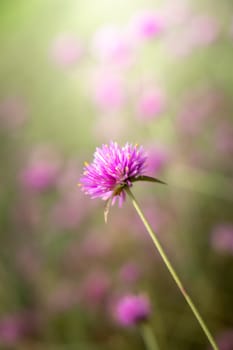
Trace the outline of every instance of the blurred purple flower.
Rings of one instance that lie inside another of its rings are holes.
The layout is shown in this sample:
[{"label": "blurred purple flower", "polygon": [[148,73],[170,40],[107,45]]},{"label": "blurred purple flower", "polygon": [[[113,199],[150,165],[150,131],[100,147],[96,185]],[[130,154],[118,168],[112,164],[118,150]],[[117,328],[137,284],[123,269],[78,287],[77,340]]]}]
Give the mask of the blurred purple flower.
[{"label": "blurred purple flower", "polygon": [[233,224],[229,223],[223,223],[216,226],[215,226],[212,232],[211,241],[213,248],[217,251],[221,253],[228,253],[233,254]]},{"label": "blurred purple flower", "polygon": [[[220,155],[226,155],[233,156],[233,128],[232,123],[225,120],[226,121],[222,120],[216,128],[214,138],[214,142],[218,151],[220,152]],[[228,161],[227,157],[226,160]]]},{"label": "blurred purple flower", "polygon": [[25,167],[22,171],[20,175],[20,180],[24,187],[30,190],[39,191],[43,191],[55,185],[60,167],[60,160],[56,152],[51,149],[44,147],[33,150],[31,155]]},{"label": "blurred purple flower", "polygon": [[230,330],[226,330],[221,333],[216,337],[217,343],[219,347],[220,350],[232,350],[233,348],[233,329],[228,329]]},{"label": "blurred purple flower", "polygon": [[138,117],[142,120],[145,121],[149,121],[159,116],[164,111],[165,107],[165,96],[164,92],[160,89],[156,87],[151,86],[151,87],[144,88],[137,100],[137,106],[136,104],[137,113]]},{"label": "blurred purple flower", "polygon": [[88,213],[88,208],[90,208],[86,206],[85,200],[82,199],[82,202],[78,192],[73,193],[69,193],[56,202],[53,208],[51,209],[50,218],[52,225],[61,230],[66,229],[71,230],[77,228],[80,224],[82,220]]},{"label": "blurred purple flower", "polygon": [[65,67],[72,66],[78,62],[82,56],[83,52],[83,47],[80,40],[73,35],[63,34],[56,38],[55,40],[52,47],[52,57],[56,64],[61,65],[59,66]]},{"label": "blurred purple flower", "polygon": [[101,304],[105,302],[111,287],[111,281],[109,275],[106,271],[102,270],[96,270],[94,271],[93,271],[81,282],[79,291],[80,301],[85,303],[88,307],[96,307]]},{"label": "blurred purple flower", "polygon": [[130,283],[128,284],[136,283],[139,279],[141,276],[141,272],[142,274],[141,268],[136,262],[130,261],[129,261],[122,266],[119,272],[119,277],[122,283]]},{"label": "blurred purple flower", "polygon": [[186,56],[190,54],[197,48],[210,45],[217,40],[220,31],[219,24],[215,18],[204,14],[194,15],[190,17],[185,25],[185,30],[172,32],[166,37],[165,43],[171,55],[179,57],[182,56]]},{"label": "blurred purple flower", "polygon": [[28,114],[28,110],[24,100],[21,97],[17,96],[9,96],[4,99],[0,101],[0,127],[5,128],[3,129],[13,130],[24,125],[25,121],[27,120]]},{"label": "blurred purple flower", "polygon": [[22,175],[22,178],[23,182],[28,188],[36,190],[41,191],[48,188],[49,187],[54,183],[55,177],[54,167],[50,164],[47,163],[43,161],[41,161],[36,164],[34,164],[25,169]]},{"label": "blurred purple flower", "polygon": [[202,87],[187,94],[182,105],[181,110],[178,114],[177,119],[179,129],[188,136],[192,135],[196,135],[200,133],[209,117],[213,118],[214,113],[223,106],[224,98],[222,91]]},{"label": "blurred purple flower", "polygon": [[185,23],[189,19],[192,12],[189,3],[185,0],[175,0],[171,1],[167,1],[163,3],[163,6],[159,9],[159,13],[162,18],[163,18],[165,27],[168,28],[172,29],[172,27]]},{"label": "blurred purple flower", "polygon": [[8,316],[0,320],[0,343],[6,344],[8,345],[12,345],[18,342],[18,341],[21,337],[22,333],[22,325],[21,321],[18,317],[14,316]]},{"label": "blurred purple flower", "polygon": [[133,326],[145,321],[148,320],[149,317],[151,313],[151,306],[148,297],[144,295],[127,295],[123,297],[117,302],[117,303],[115,307],[115,318],[118,322],[120,325],[128,327],[129,326]]},{"label": "blurred purple flower", "polygon": [[171,157],[171,156],[168,150],[164,146],[158,145],[152,145],[147,147],[147,156],[148,154],[147,163],[147,169],[148,175],[153,176],[157,176],[157,175],[160,171],[164,169],[164,168],[168,163]]},{"label": "blurred purple flower", "polygon": [[112,203],[113,205],[118,197],[119,200],[119,205],[121,205],[125,199],[126,195],[125,196],[124,186],[132,186],[132,182],[144,173],[145,167],[146,156],[142,147],[138,148],[137,145],[133,146],[127,142],[125,146],[121,147],[115,142],[110,142],[110,144],[103,145],[102,148],[97,148],[94,157],[93,163],[89,164],[86,163],[83,174],[80,180],[81,189],[92,198],[100,198],[104,200],[108,200],[113,196]]},{"label": "blurred purple flower", "polygon": [[61,194],[66,195],[74,192],[73,191],[74,186],[77,182],[77,175],[80,171],[80,165],[81,161],[79,161],[76,157],[75,159],[69,158],[65,163],[63,167],[63,168],[59,174],[59,177],[57,181],[57,185],[58,189]]},{"label": "blurred purple flower", "polygon": [[133,17],[129,26],[132,33],[133,37],[140,39],[151,39],[156,37],[162,32],[164,25],[163,21],[160,15],[154,11],[152,10],[145,10],[138,13]]},{"label": "blurred purple flower", "polygon": [[65,282],[60,283],[53,291],[46,295],[47,299],[47,305],[48,309],[54,312],[63,312],[72,308],[79,302],[79,289],[77,285],[68,281],[63,281]]},{"label": "blurred purple flower", "polygon": [[102,230],[100,235],[98,232],[94,231],[85,236],[83,240],[79,245],[79,253],[80,257],[84,260],[88,259],[88,260],[108,257],[111,255],[112,251],[112,244],[111,239],[105,239],[107,238],[102,235]]},{"label": "blurred purple flower", "polygon": [[205,46],[210,44],[214,42],[218,37],[220,29],[217,21],[216,18],[203,14],[201,14],[196,16],[191,20],[189,29],[190,33],[190,40],[194,46]]},{"label": "blurred purple flower", "polygon": [[124,105],[126,97],[124,83],[123,79],[119,75],[115,74],[107,69],[100,69],[94,76],[91,83],[92,84],[91,89],[91,94],[94,101],[97,107],[104,111],[109,112],[115,111],[120,109]]},{"label": "blurred purple flower", "polygon": [[27,312],[23,312],[15,314],[11,314],[4,316],[0,319],[0,344],[4,344],[6,346],[13,346],[17,344],[21,339],[30,334],[34,332],[37,324],[38,323],[35,317],[36,316],[31,313]]},{"label": "blurred purple flower", "polygon": [[41,208],[38,202],[35,197],[30,194],[28,195],[27,196],[24,190],[23,192],[18,200],[14,203],[12,213],[13,216],[12,219],[16,226],[19,227],[29,228],[31,230],[36,227],[39,227],[42,218],[41,215]]},{"label": "blurred purple flower", "polygon": [[93,54],[102,61],[115,64],[122,67],[127,67],[132,62],[133,54],[133,45],[127,32],[125,29],[114,25],[107,25],[97,30],[95,34],[94,34],[92,46]]}]

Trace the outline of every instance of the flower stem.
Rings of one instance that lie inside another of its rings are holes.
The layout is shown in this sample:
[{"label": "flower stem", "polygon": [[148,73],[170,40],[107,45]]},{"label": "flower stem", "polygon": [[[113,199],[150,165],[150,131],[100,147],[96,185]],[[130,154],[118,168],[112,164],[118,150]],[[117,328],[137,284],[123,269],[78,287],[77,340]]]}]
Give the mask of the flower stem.
[{"label": "flower stem", "polygon": [[147,349],[148,350],[159,350],[159,348],[155,337],[149,324],[148,323],[144,323],[142,324],[141,324],[140,328],[143,340],[144,340],[145,345]]},{"label": "flower stem", "polygon": [[189,295],[183,286],[183,285],[167,256],[162,247],[158,239],[145,217],[131,190],[127,187],[125,189],[130,198],[131,198],[133,205],[147,230],[150,236],[160,255],[169,271],[178,287],[192,311],[209,341],[212,346],[214,350],[219,350],[219,349],[214,339],[197,309]]}]

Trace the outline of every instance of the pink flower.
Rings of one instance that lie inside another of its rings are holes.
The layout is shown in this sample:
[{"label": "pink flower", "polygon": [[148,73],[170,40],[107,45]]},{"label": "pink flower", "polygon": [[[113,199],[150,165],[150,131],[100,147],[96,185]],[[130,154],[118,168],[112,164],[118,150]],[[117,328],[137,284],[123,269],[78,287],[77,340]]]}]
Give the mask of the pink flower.
[{"label": "pink flower", "polygon": [[136,107],[138,116],[141,120],[148,121],[149,121],[159,116],[164,111],[165,107],[165,96],[163,92],[159,88],[155,87],[150,87],[143,89],[143,90],[137,101],[137,103]]},{"label": "pink flower", "polygon": [[61,199],[57,201],[51,211],[50,216],[51,223],[58,229],[62,229],[71,230],[77,228],[80,224],[83,218],[87,215],[88,211],[88,207],[86,206],[85,199],[82,199],[82,203],[80,197],[79,192],[75,192],[73,193],[69,193],[65,196],[61,197]]},{"label": "pink flower", "polygon": [[26,311],[21,312],[16,314],[9,314],[1,317],[0,322],[0,344],[3,344],[8,347],[8,346],[13,347],[25,337],[32,334],[38,326],[38,320],[36,316],[30,312]]},{"label": "pink flower", "polygon": [[83,260],[97,259],[101,258],[110,257],[110,256],[112,252],[112,244],[111,240],[108,235],[108,239],[106,239],[105,235],[104,237],[101,231],[100,233],[93,231],[95,232],[91,232],[86,236],[85,236],[83,240],[79,245],[79,249],[78,253]]},{"label": "pink flower", "polygon": [[26,189],[37,191],[42,191],[46,190],[55,184],[60,166],[60,160],[57,154],[52,150],[48,148],[42,147],[34,150],[29,158],[28,162],[25,167],[22,171],[20,175],[21,182]]},{"label": "pink flower", "polygon": [[213,118],[213,116],[216,112],[223,104],[224,98],[223,100],[222,91],[214,90],[207,88],[202,87],[188,94],[185,98],[182,106],[177,118],[178,126],[185,134],[192,135],[197,135],[202,130],[209,118],[209,117]]},{"label": "pink flower", "polygon": [[[222,120],[217,126],[215,132],[214,142],[218,151],[220,152],[220,155],[227,155],[232,156],[233,154],[233,128],[232,123],[225,120],[226,121]],[[227,157],[226,160],[228,161]]]},{"label": "pink flower", "polygon": [[97,30],[94,36],[92,45],[93,53],[97,58],[104,62],[115,64],[122,66],[128,66],[132,61],[133,46],[129,36],[125,30],[120,27],[112,25],[108,25]]},{"label": "pink flower", "polygon": [[158,145],[152,145],[147,148],[148,159],[147,157],[147,169],[148,175],[153,176],[157,175],[157,173],[164,169],[170,159],[170,155],[168,151],[164,146]]},{"label": "pink flower", "polygon": [[214,42],[218,37],[220,28],[218,23],[216,19],[215,18],[208,15],[201,14],[193,18],[190,23],[190,27],[188,30],[190,33],[190,40],[192,41],[193,45],[202,46],[208,45]]},{"label": "pink flower", "polygon": [[189,5],[187,1],[185,0],[173,0],[172,2],[170,1],[166,1],[163,6],[159,9],[159,13],[162,18],[164,19],[165,27],[168,28],[170,27],[171,31],[174,27],[174,26],[182,24],[189,20],[191,14],[191,10]]},{"label": "pink flower", "polygon": [[99,70],[92,81],[92,94],[93,100],[97,107],[103,111],[107,112],[111,111],[116,111],[120,109],[124,105],[126,97],[125,92],[124,82],[122,78],[118,75],[111,72],[107,70]]},{"label": "pink flower", "polygon": [[105,302],[107,297],[110,290],[111,282],[108,273],[102,270],[95,270],[90,273],[82,282],[80,286],[80,300],[90,307],[96,307],[101,304]]},{"label": "pink flower", "polygon": [[151,39],[156,37],[162,32],[164,25],[163,21],[160,15],[155,12],[156,11],[150,10],[149,10],[142,11],[134,16],[130,24],[131,29],[132,33],[135,38],[144,39]]},{"label": "pink flower", "polygon": [[122,266],[119,272],[119,276],[122,283],[131,283],[129,284],[135,283],[138,281],[141,276],[141,270],[140,266],[136,263],[132,261],[130,261],[128,262]]},{"label": "pink flower", "polygon": [[53,311],[56,312],[63,312],[67,310],[72,309],[79,301],[79,290],[78,286],[73,283],[72,283],[65,281],[61,283],[54,289],[54,290],[47,295],[47,305],[48,309]]},{"label": "pink flower", "polygon": [[9,130],[13,130],[18,128],[24,125],[25,121],[27,120],[28,114],[27,106],[26,105],[22,98],[18,96],[8,96],[0,102],[0,127],[2,127]]},{"label": "pink flower", "polygon": [[211,238],[211,242],[214,249],[219,252],[233,254],[233,224],[229,223],[223,223],[214,227]]},{"label": "pink flower", "polygon": [[167,38],[165,42],[170,54],[174,56],[186,56],[192,53],[197,48],[209,45],[216,41],[219,35],[220,30],[219,25],[216,19],[212,17],[205,15],[197,15],[189,18],[189,22],[185,26],[185,30],[172,32]]},{"label": "pink flower", "polygon": [[223,333],[218,334],[217,339],[217,343],[219,347],[220,350],[232,350],[233,348],[233,329],[229,329],[222,332]]},{"label": "pink flower", "polygon": [[[100,148],[97,148],[94,154],[94,161],[90,164],[86,163],[85,165],[83,174],[80,181],[81,190],[92,198],[100,198],[104,200],[112,199],[111,200],[112,205],[118,198],[120,206],[124,202],[126,195],[124,187],[128,186],[132,186],[132,182],[145,173],[145,163],[147,157],[142,146],[138,148],[137,145],[134,145],[127,143],[121,148],[116,142],[111,141],[109,145],[104,145]],[[120,186],[119,190],[115,193],[118,186]]]},{"label": "pink flower", "polygon": [[56,63],[61,66],[64,67],[72,66],[78,62],[82,56],[83,52],[83,48],[81,43],[79,39],[74,36],[75,35],[61,34],[54,42],[52,48],[52,57],[55,62]]},{"label": "pink flower", "polygon": [[149,300],[145,295],[127,295],[123,297],[117,302],[117,303],[115,307],[115,317],[119,324],[126,327],[133,326],[145,321],[148,319],[151,313],[151,308]]}]

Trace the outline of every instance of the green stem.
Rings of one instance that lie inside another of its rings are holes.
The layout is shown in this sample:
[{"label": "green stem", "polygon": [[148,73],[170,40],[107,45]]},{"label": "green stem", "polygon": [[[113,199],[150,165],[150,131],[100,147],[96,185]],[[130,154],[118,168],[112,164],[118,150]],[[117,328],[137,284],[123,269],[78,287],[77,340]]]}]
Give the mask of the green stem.
[{"label": "green stem", "polygon": [[159,348],[155,337],[149,324],[148,323],[144,323],[142,324],[141,324],[140,328],[143,340],[144,340],[145,345],[147,349],[148,350],[159,350]]},{"label": "green stem", "polygon": [[168,269],[178,287],[194,314],[202,329],[206,335],[208,339],[214,350],[219,350],[219,349],[213,337],[207,327],[200,314],[189,295],[183,286],[183,285],[180,279],[174,269],[166,254],[163,249],[158,239],[145,217],[132,192],[131,191],[127,186],[125,189],[130,198],[131,198],[133,205],[147,230],[150,236],[160,255]]}]

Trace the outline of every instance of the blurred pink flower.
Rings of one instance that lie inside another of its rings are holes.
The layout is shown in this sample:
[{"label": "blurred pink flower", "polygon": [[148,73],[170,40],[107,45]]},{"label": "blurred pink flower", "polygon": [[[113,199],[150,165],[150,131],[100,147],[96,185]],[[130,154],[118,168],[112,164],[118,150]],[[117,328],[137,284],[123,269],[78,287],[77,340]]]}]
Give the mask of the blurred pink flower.
[{"label": "blurred pink flower", "polygon": [[94,272],[94,270],[89,273],[80,284],[80,300],[85,303],[85,305],[91,308],[96,307],[103,304],[105,302],[110,290],[111,284],[110,276],[109,275],[106,271],[102,270],[97,270],[97,268]]},{"label": "blurred pink flower", "polygon": [[216,226],[215,226],[212,232],[211,241],[211,243],[214,249],[219,252],[233,254],[233,224],[229,223],[223,223]]},{"label": "blurred pink flower", "polygon": [[50,220],[52,224],[58,229],[66,229],[70,230],[74,229],[78,227],[82,220],[89,212],[88,210],[89,206],[86,206],[86,202],[85,198],[81,197],[80,191],[76,191],[74,187],[74,192],[63,196],[57,201],[51,210],[50,216]]},{"label": "blurred pink flower", "polygon": [[183,132],[188,135],[195,135],[200,133],[208,119],[211,118],[213,119],[213,115],[217,113],[216,112],[222,105],[224,100],[222,91],[206,88],[201,87],[187,94],[185,98],[181,107],[181,111],[178,114],[177,118],[178,128]]},{"label": "blurred pink flower", "polygon": [[188,23],[185,24],[185,29],[173,31],[168,35],[164,42],[171,55],[179,57],[186,56],[194,52],[195,49],[200,47],[207,46],[211,44],[216,41],[219,35],[220,29],[219,24],[216,19],[210,16],[204,15],[196,15],[194,16],[190,16]]},{"label": "blurred pink flower", "polygon": [[93,54],[99,59],[104,62],[115,64],[122,67],[126,67],[132,63],[133,57],[133,52],[134,46],[131,42],[130,37],[125,29],[119,26],[111,25],[107,25],[97,30],[93,37],[92,48]]},{"label": "blurred pink flower", "polygon": [[18,317],[14,316],[8,316],[0,320],[0,343],[6,344],[8,345],[12,345],[18,342],[21,337],[22,333],[22,326],[21,321]]},{"label": "blurred pink flower", "polygon": [[9,96],[4,99],[0,101],[0,127],[6,129],[13,130],[18,128],[19,127],[23,126],[28,117],[28,109],[26,105],[24,100],[21,97],[17,96]]},{"label": "blurred pink flower", "polygon": [[60,193],[64,195],[70,194],[74,192],[74,188],[77,184],[77,180],[78,174],[82,173],[82,164],[81,160],[78,160],[77,157],[75,159],[71,158],[66,160],[63,165],[63,167],[60,172],[57,181],[57,187]]},{"label": "blurred pink flower", "polygon": [[217,148],[217,149],[220,153],[220,155],[227,155],[232,156],[233,154],[233,128],[232,123],[225,120],[226,121],[222,120],[217,126],[215,132],[214,142]]},{"label": "blurred pink flower", "polygon": [[21,196],[14,204],[12,210],[12,215],[13,215],[12,219],[15,224],[19,227],[28,228],[26,229],[34,230],[32,229],[38,227],[41,222],[41,208],[36,198],[30,195],[26,195],[25,191],[24,190],[22,194],[21,192]]},{"label": "blurred pink flower", "polygon": [[73,283],[69,281],[65,281],[61,283],[60,283],[53,291],[47,294],[47,305],[48,309],[53,311],[54,312],[63,312],[72,308],[79,302],[79,290],[78,286]]},{"label": "blurred pink flower", "polygon": [[162,32],[164,25],[163,21],[160,15],[153,10],[145,10],[135,14],[135,15],[132,19],[129,25],[132,36],[136,39],[151,39],[156,37]]},{"label": "blurred pink flower", "polygon": [[121,325],[127,327],[138,325],[139,323],[144,322],[150,317],[151,311],[151,307],[149,299],[146,295],[140,294],[142,295],[133,295],[129,294],[124,296],[119,299],[115,306],[114,314],[115,313],[114,317],[118,322]]},{"label": "blurred pink flower", "polygon": [[121,268],[119,272],[119,278],[121,282],[121,283],[125,284],[126,283],[132,284],[136,283],[140,279],[142,272],[141,268],[137,263],[132,261],[128,261],[128,262],[124,264]]},{"label": "blurred pink flower", "polygon": [[106,112],[112,111],[116,111],[123,107],[126,99],[126,94],[124,81],[120,75],[106,69],[100,69],[94,76],[92,80],[92,88],[91,86],[92,93],[92,97],[97,107]]},{"label": "blurred pink flower", "polygon": [[193,45],[200,46],[205,46],[210,44],[214,42],[218,37],[220,31],[219,24],[216,18],[210,16],[210,15],[201,14],[194,17],[193,18],[189,24],[190,27],[189,27],[188,31],[190,31],[190,40],[192,41]]},{"label": "blurred pink flower", "polygon": [[19,312],[21,313],[9,314],[0,318],[0,344],[2,345],[9,346],[13,346],[15,345],[21,340],[28,335],[34,332],[37,324],[38,323],[36,319],[35,315],[29,312]]},{"label": "blurred pink flower", "polygon": [[152,176],[156,176],[159,172],[163,170],[168,163],[171,158],[171,155],[167,148],[163,146],[159,145],[151,145],[147,147],[147,156],[148,154],[147,163],[147,169],[148,175]]},{"label": "blurred pink flower", "polygon": [[30,282],[34,282],[37,283],[37,281],[40,277],[39,275],[42,269],[42,257],[37,250],[29,245],[29,241],[25,246],[19,247],[18,247],[16,255],[16,259],[17,267],[26,280]]},{"label": "blurred pink flower", "polygon": [[230,330],[226,330],[221,333],[217,335],[216,339],[220,350],[232,350],[233,348],[233,329],[228,329]]},{"label": "blurred pink flower", "polygon": [[52,47],[51,52],[52,57],[55,63],[63,67],[73,66],[79,61],[83,54],[84,49],[81,42],[78,38],[71,34],[63,34],[58,37],[57,37],[53,43]]},{"label": "blurred pink flower", "polygon": [[43,147],[33,150],[25,167],[22,171],[20,175],[20,180],[24,187],[30,190],[39,191],[43,191],[55,185],[60,167],[60,160],[57,153],[53,150],[47,147]]},{"label": "blurred pink flower", "polygon": [[157,87],[150,86],[144,88],[137,100],[136,105],[137,114],[140,119],[144,121],[149,121],[159,116],[160,116],[160,114],[164,112],[165,106],[166,105],[165,96],[164,92],[159,88]]},{"label": "blurred pink flower", "polygon": [[184,23],[189,19],[192,12],[189,3],[185,0],[174,0],[172,1],[173,2],[169,1],[164,2],[162,6],[158,11],[161,17],[163,18],[165,27],[167,28],[171,27],[170,29],[174,28],[174,26],[180,25]]},{"label": "blurred pink flower", "polygon": [[94,231],[87,234],[79,245],[79,254],[84,260],[103,258],[110,256],[112,252],[112,244],[111,239],[104,237],[101,231],[100,233]]}]

